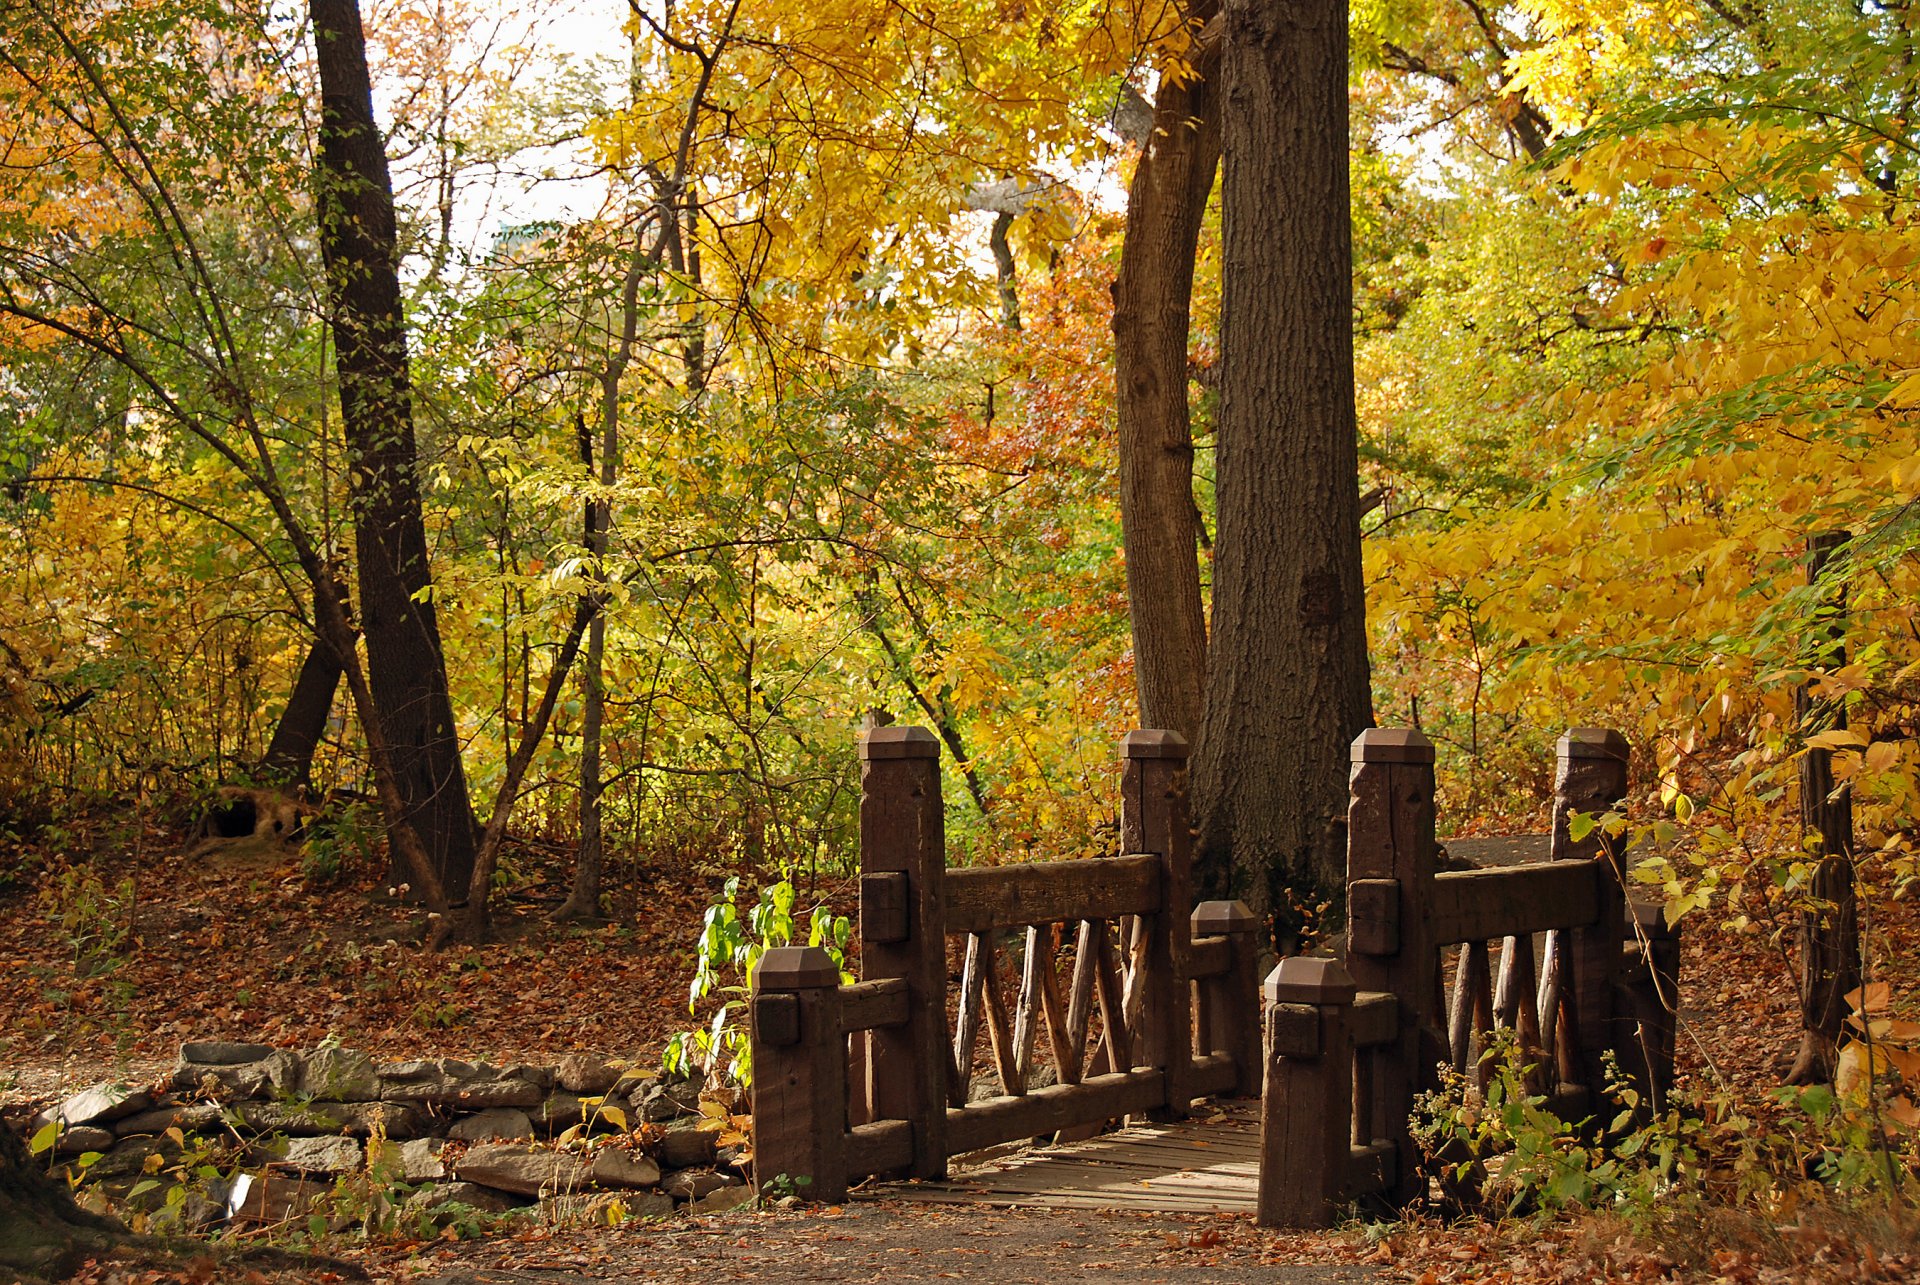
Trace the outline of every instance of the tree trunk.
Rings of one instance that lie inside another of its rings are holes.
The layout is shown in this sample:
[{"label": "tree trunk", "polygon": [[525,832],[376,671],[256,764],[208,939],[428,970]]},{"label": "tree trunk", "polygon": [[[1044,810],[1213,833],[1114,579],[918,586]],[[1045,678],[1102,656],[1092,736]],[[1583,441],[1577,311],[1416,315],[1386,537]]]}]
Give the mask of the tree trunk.
[{"label": "tree trunk", "polygon": [[0,1270],[57,1280],[71,1273],[82,1254],[103,1251],[128,1240],[126,1231],[116,1221],[78,1209],[66,1188],[53,1180],[31,1157],[18,1133],[9,1125],[0,1122]]},{"label": "tree trunk", "polygon": [[[313,756],[326,731],[343,670],[330,645],[316,634],[303,662],[287,705],[259,765],[263,774],[275,782],[304,787],[309,786]],[[344,597],[344,587],[336,587],[338,596]],[[316,623],[320,613],[316,604]]]},{"label": "tree trunk", "polygon": [[1283,945],[1306,924],[1312,902],[1341,899],[1349,741],[1370,722],[1353,385],[1346,5],[1329,0],[1228,0],[1223,58],[1223,279],[1216,537],[1211,648],[1193,785],[1199,817],[1196,878],[1210,896],[1229,871],[1237,894],[1276,924]]},{"label": "tree trunk", "polygon": [[[399,280],[392,186],[381,135],[374,119],[364,39],[356,0],[309,0],[322,100],[316,175],[320,244],[327,274],[356,537],[361,625],[367,651],[368,679],[406,810],[403,818],[418,835],[451,901],[464,900],[473,868],[475,835],[435,612],[418,480],[408,357]],[[408,874],[396,861],[394,881],[405,882]]]},{"label": "tree trunk", "polygon": [[[1854,877],[1854,829],[1850,787],[1836,788],[1829,749],[1806,748],[1799,763],[1800,808],[1804,832],[1817,838],[1818,860],[1799,925],[1799,999],[1802,1017],[1802,1041],[1786,1080],[1791,1085],[1830,1083],[1837,1068],[1838,1040],[1849,1010],[1844,996],[1861,984],[1858,911]],[[1827,670],[1842,667],[1846,659],[1840,615],[1845,609],[1845,589],[1836,591],[1820,609],[1813,642],[1814,662]],[[1795,691],[1796,719],[1803,738],[1848,726],[1844,699],[1815,701],[1809,683]],[[1849,537],[1845,532],[1822,533],[1808,540],[1807,583],[1815,586]]]},{"label": "tree trunk", "polygon": [[[599,919],[604,865],[602,739],[605,699],[604,676],[605,625],[604,594],[592,610],[582,671],[582,719],[578,813],[579,839],[570,894],[554,917],[562,921],[590,921]],[[611,512],[605,501],[588,500],[584,514],[584,544],[594,564],[595,579],[603,579]],[[617,375],[612,393],[603,393],[603,441],[601,480],[609,487],[613,480],[613,453],[617,446]],[[583,419],[578,429],[581,460],[591,477],[594,465],[592,437]]]},{"label": "tree trunk", "polygon": [[[1192,280],[1197,242],[1221,152],[1215,77],[1219,62],[1216,39],[1201,50],[1190,82],[1161,81],[1152,124],[1130,186],[1119,271],[1113,287],[1121,510],[1140,722],[1143,727],[1175,730],[1194,742],[1200,733],[1207,641],[1199,575],[1198,514],[1192,489],[1193,453],[1187,374]],[[1203,23],[1217,12],[1217,0],[1199,0],[1190,16]]]}]

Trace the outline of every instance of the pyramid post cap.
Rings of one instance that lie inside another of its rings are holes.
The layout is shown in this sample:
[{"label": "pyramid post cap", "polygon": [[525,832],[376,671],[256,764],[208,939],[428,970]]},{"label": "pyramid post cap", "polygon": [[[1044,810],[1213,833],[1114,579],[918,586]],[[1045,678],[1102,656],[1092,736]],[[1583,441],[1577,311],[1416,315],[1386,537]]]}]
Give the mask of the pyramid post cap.
[{"label": "pyramid post cap", "polygon": [[1281,960],[1269,974],[1262,989],[1268,1003],[1322,1005],[1351,1004],[1357,993],[1357,983],[1336,959],[1317,956],[1293,956]]},{"label": "pyramid post cap", "polygon": [[1430,764],[1435,761],[1434,745],[1419,729],[1374,727],[1362,732],[1351,744],[1351,761],[1357,763],[1397,763]]},{"label": "pyramid post cap", "polygon": [[1238,900],[1216,900],[1199,903],[1192,911],[1189,930],[1196,936],[1229,935],[1253,931],[1258,925],[1258,919],[1245,904]]},{"label": "pyramid post cap", "polygon": [[822,948],[813,946],[797,947],[769,948],[756,963],[752,975],[752,987],[755,992],[790,991],[836,988],[839,984],[840,974],[830,955]]},{"label": "pyramid post cap", "polygon": [[1612,729],[1592,727],[1569,728],[1558,740],[1556,748],[1558,757],[1576,759],[1609,759],[1625,761],[1630,757],[1630,746],[1622,733]]},{"label": "pyramid post cap", "polygon": [[869,729],[861,733],[859,740],[860,757],[867,761],[894,759],[938,759],[940,752],[940,742],[931,730],[917,725],[889,725]]},{"label": "pyramid post cap", "polygon": [[1128,732],[1121,738],[1119,746],[1119,759],[1124,760],[1157,759],[1187,759],[1190,751],[1186,738],[1176,731],[1155,729],[1137,729]]}]

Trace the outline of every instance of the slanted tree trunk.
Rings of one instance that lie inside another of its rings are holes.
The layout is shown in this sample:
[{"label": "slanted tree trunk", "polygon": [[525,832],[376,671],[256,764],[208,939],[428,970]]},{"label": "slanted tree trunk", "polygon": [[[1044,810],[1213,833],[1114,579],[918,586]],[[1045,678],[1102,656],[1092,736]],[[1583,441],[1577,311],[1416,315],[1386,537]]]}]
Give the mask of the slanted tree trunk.
[{"label": "slanted tree trunk", "polygon": [[[1199,575],[1199,514],[1192,491],[1193,447],[1188,396],[1188,356],[1192,281],[1199,235],[1220,155],[1217,36],[1203,39],[1192,81],[1162,80],[1129,193],[1119,271],[1113,287],[1121,511],[1140,723],[1143,727],[1175,730],[1193,741],[1199,736],[1207,659],[1207,638]],[[1198,0],[1188,16],[1202,24],[1216,15],[1218,0]]]},{"label": "slanted tree trunk", "polygon": [[1286,893],[1338,901],[1343,882],[1349,741],[1370,721],[1352,353],[1346,6],[1333,0],[1226,0],[1222,74],[1223,186],[1223,280],[1217,475],[1218,522],[1205,712],[1193,770],[1199,834],[1196,855],[1202,886],[1217,887],[1223,870],[1256,913],[1273,917],[1284,946],[1305,923],[1291,911]]},{"label": "slanted tree trunk", "polygon": [[84,1211],[74,1203],[66,1187],[54,1181],[30,1156],[21,1137],[10,1125],[0,1124],[0,1271],[58,1280],[70,1273],[84,1254],[105,1251],[128,1240],[126,1230],[113,1220]]},{"label": "slanted tree trunk", "polygon": [[[1802,1040],[1786,1082],[1803,1086],[1831,1081],[1837,1068],[1838,1041],[1849,1010],[1845,996],[1861,984],[1858,910],[1854,876],[1854,828],[1850,786],[1835,786],[1830,749],[1806,748],[1799,763],[1800,810],[1804,832],[1815,839],[1818,859],[1799,926],[1799,997],[1802,1019]],[[1841,618],[1847,599],[1843,588],[1830,596],[1817,612],[1813,663],[1834,670],[1846,664]],[[1848,727],[1844,699],[1816,700],[1808,683],[1795,690],[1796,719],[1803,738]],[[1816,586],[1849,537],[1845,532],[1821,533],[1808,541],[1807,584]]]},{"label": "slanted tree trunk", "polygon": [[[322,102],[316,175],[320,246],[326,267],[356,539],[361,629],[365,640],[369,683],[406,813],[389,821],[390,832],[402,820],[414,829],[451,901],[464,900],[473,870],[475,837],[434,604],[419,484],[391,180],[381,135],[374,119],[364,37],[356,0],[309,0]],[[411,874],[396,861],[393,879],[408,883]]]},{"label": "slanted tree trunk", "polygon": [[[312,760],[327,727],[343,671],[339,659],[325,640],[316,635],[301,666],[290,698],[260,763],[261,772],[271,781],[303,787],[310,785]],[[337,587],[337,595],[344,598],[344,587]],[[320,613],[316,604],[315,621]]]}]

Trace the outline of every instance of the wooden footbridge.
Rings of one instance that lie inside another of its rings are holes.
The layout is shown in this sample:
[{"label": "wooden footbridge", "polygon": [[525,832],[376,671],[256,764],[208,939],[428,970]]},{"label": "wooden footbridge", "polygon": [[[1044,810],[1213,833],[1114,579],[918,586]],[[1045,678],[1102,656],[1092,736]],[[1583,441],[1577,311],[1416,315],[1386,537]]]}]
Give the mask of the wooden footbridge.
[{"label": "wooden footbridge", "polygon": [[1345,959],[1290,957],[1260,982],[1258,925],[1240,902],[1192,902],[1184,740],[1171,732],[1135,731],[1122,739],[1121,856],[1056,863],[947,868],[937,738],[921,727],[883,727],[861,738],[860,981],[847,986],[819,948],[772,949],[755,969],[751,1004],[756,1182],[829,1202],[854,1194],[1034,1206],[1252,1211],[1267,1225],[1319,1226],[1357,1200],[1400,1206],[1426,1193],[1423,1159],[1408,1129],[1414,1099],[1445,1066],[1485,1081],[1488,1032],[1509,1028],[1537,1065],[1535,1088],[1571,1119],[1601,1105],[1610,1054],[1657,1099],[1670,1083],[1679,940],[1653,917],[1635,915],[1622,887],[1623,847],[1600,828],[1576,842],[1568,818],[1611,809],[1626,793],[1627,744],[1617,733],[1578,728],[1560,739],[1550,859],[1495,870],[1438,871],[1432,745],[1417,731],[1372,729],[1353,743]]}]

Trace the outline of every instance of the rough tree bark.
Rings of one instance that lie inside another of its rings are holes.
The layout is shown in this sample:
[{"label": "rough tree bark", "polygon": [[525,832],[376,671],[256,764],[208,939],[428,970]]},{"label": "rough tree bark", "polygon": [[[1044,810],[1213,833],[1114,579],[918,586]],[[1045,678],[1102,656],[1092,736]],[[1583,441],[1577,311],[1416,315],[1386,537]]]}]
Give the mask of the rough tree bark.
[{"label": "rough tree bark", "polygon": [[[1145,727],[1178,731],[1193,744],[1200,734],[1208,648],[1199,574],[1199,516],[1192,491],[1193,455],[1187,375],[1192,281],[1199,234],[1218,165],[1221,138],[1217,106],[1218,26],[1200,38],[1192,81],[1162,80],[1153,108],[1152,121],[1129,191],[1120,265],[1113,288],[1121,511],[1140,723]],[[1216,18],[1219,0],[1197,0],[1188,17],[1201,25]]]},{"label": "rough tree bark", "polygon": [[[360,625],[366,644],[368,678],[405,808],[404,817],[388,819],[390,831],[403,820],[418,834],[441,884],[455,903],[464,898],[474,866],[475,834],[434,605],[418,477],[408,356],[399,279],[393,192],[382,137],[374,119],[364,37],[356,0],[309,0],[322,102],[316,175],[320,245],[327,274],[358,560]],[[411,874],[396,860],[393,879],[407,883]]]},{"label": "rough tree bark", "polygon": [[[1836,787],[1830,749],[1806,748],[1799,763],[1800,808],[1804,832],[1817,839],[1817,862],[1799,927],[1799,994],[1803,1037],[1786,1082],[1799,1086],[1830,1082],[1837,1068],[1838,1040],[1849,1009],[1844,996],[1862,983],[1858,913],[1854,874],[1854,826],[1850,787]],[[1844,666],[1846,657],[1840,618],[1846,607],[1846,592],[1839,588],[1820,606],[1813,643],[1814,663],[1831,670]],[[1803,738],[1848,727],[1845,699],[1815,700],[1809,683],[1795,691],[1796,720]],[[1850,536],[1845,531],[1816,535],[1807,542],[1807,584],[1815,587]]]},{"label": "rough tree bark", "polygon": [[82,1255],[106,1250],[127,1241],[127,1232],[115,1221],[78,1209],[65,1187],[52,1180],[32,1158],[14,1127],[0,1123],[0,1272],[58,1280],[73,1271]]},{"label": "rough tree bark", "polygon": [[1196,876],[1211,889],[1230,868],[1235,889],[1256,912],[1273,917],[1283,946],[1303,924],[1287,891],[1338,901],[1342,884],[1348,744],[1370,722],[1353,381],[1348,146],[1348,35],[1346,6],[1334,0],[1226,0],[1222,67],[1223,275],[1216,544],[1211,648],[1193,785],[1199,816]]}]

